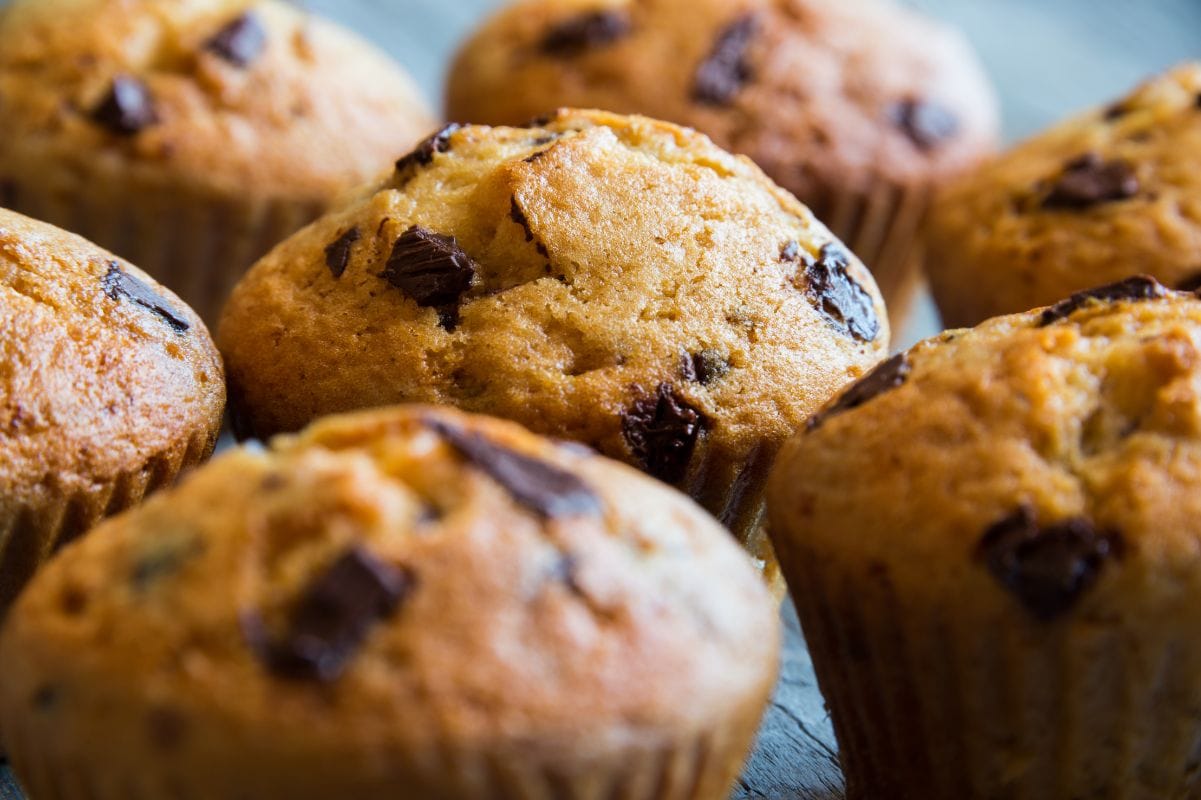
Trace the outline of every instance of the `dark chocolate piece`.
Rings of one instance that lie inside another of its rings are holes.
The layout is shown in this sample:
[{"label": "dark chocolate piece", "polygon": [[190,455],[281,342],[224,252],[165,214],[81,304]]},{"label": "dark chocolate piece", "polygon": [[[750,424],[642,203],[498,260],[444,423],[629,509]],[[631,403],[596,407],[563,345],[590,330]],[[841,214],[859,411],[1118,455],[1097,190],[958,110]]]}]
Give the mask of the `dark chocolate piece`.
[{"label": "dark chocolate piece", "polygon": [[708,386],[725,376],[730,370],[729,362],[723,354],[716,350],[710,349],[704,349],[697,353],[684,355],[681,360],[680,370],[681,376],[684,380]]},{"label": "dark chocolate piece", "polygon": [[476,263],[458,244],[454,237],[441,235],[419,226],[412,226],[399,237],[394,246],[381,277],[410,297],[423,307],[441,307],[457,305],[463,293],[468,290],[477,271]]},{"label": "dark chocolate piece", "polygon": [[307,588],[294,609],[286,632],[280,640],[268,641],[258,618],[245,618],[243,624],[247,638],[273,673],[285,678],[330,682],[337,679],[375,624],[391,616],[415,587],[415,579],[410,572],[380,561],[362,547],[354,546],[338,559]]},{"label": "dark chocolate piece", "polygon": [[1106,561],[1122,555],[1123,543],[1118,533],[1099,534],[1091,521],[1083,518],[1070,518],[1046,527],[1039,527],[1034,511],[1028,506],[1023,506],[1014,513],[989,527],[978,545],[978,556],[995,578],[1009,591],[1013,593],[1030,614],[1040,621],[1050,621],[1068,612],[1085,592],[1095,584]]},{"label": "dark chocolate piece", "polygon": [[781,248],[779,259],[783,262],[794,262],[800,259],[800,250],[798,241],[790,240]]},{"label": "dark chocolate piece", "polygon": [[698,66],[695,72],[691,94],[694,101],[704,104],[721,106],[730,104],[753,77],[753,70],[748,59],[749,48],[759,29],[759,20],[754,14],[748,14],[735,20],[721,31],[708,55]]},{"label": "dark chocolate piece", "polygon": [[956,136],[959,130],[959,121],[953,113],[942,105],[929,101],[909,98],[893,104],[888,110],[889,119],[921,150],[931,150]]},{"label": "dark chocolate piece", "polygon": [[542,52],[554,56],[563,58],[576,56],[589,49],[612,43],[628,35],[631,29],[631,24],[627,15],[615,10],[600,10],[575,16],[558,23],[549,29],[542,39],[539,46]]},{"label": "dark chocolate piece", "polygon": [[419,144],[414,150],[398,160],[395,167],[398,172],[405,172],[409,167],[420,166],[427,166],[432,163],[434,156],[439,153],[447,153],[450,148],[450,137],[463,126],[457,123],[449,123]]},{"label": "dark chocolate piece", "polygon": [[515,197],[511,198],[511,205],[510,218],[523,229],[525,236],[527,242],[533,242],[538,253],[544,257],[549,258],[549,253],[545,247],[535,236],[530,225],[528,218]]},{"label": "dark chocolate piece", "polygon": [[1045,326],[1067,318],[1080,309],[1095,302],[1105,303],[1125,300],[1136,301],[1161,298],[1167,295],[1168,290],[1153,277],[1141,275],[1131,277],[1121,281],[1079,292],[1043,311],[1039,321],[1040,326]]},{"label": "dark chocolate piece", "polygon": [[1125,103],[1125,101],[1121,101],[1108,106],[1103,113],[1103,119],[1106,121],[1113,121],[1119,119],[1129,113],[1129,109]]},{"label": "dark chocolate piece", "polygon": [[182,333],[189,330],[190,323],[144,282],[123,270],[116,261],[109,263],[107,272],[100,281],[105,295],[116,302],[124,298],[155,313],[177,332]]},{"label": "dark chocolate piece", "polygon": [[115,133],[131,135],[135,134],[159,121],[152,96],[148,88],[142,81],[127,75],[120,75],[114,78],[108,93],[92,113],[92,119]]},{"label": "dark chocolate piece", "polygon": [[1127,199],[1136,195],[1140,189],[1140,183],[1130,163],[1123,160],[1104,161],[1098,154],[1089,152],[1065,164],[1064,173],[1056,180],[1042,204],[1047,209],[1084,210],[1099,204]]},{"label": "dark chocolate piece", "polygon": [[265,49],[267,42],[267,33],[257,16],[248,11],[230,22],[204,43],[204,47],[225,60],[239,67],[246,67],[258,59]]},{"label": "dark chocolate piece", "polygon": [[575,516],[599,516],[603,510],[601,500],[586,483],[576,476],[548,462],[506,448],[479,434],[468,432],[441,422],[431,422],[431,426],[462,456],[504,488],[518,504],[547,519]]},{"label": "dark chocolate piece", "polygon": [[326,265],[335,279],[339,279],[345,272],[349,263],[353,245],[361,239],[360,230],[356,227],[344,232],[332,243],[324,249]]},{"label": "dark chocolate piece", "polygon": [[833,326],[843,333],[863,342],[873,342],[881,329],[871,295],[860,286],[849,274],[850,256],[841,246],[831,243],[823,247],[819,258],[806,266],[805,274],[806,282],[805,291],[811,302]]},{"label": "dark chocolate piece", "polygon": [[901,386],[906,382],[911,372],[911,366],[906,353],[900,353],[888,359],[877,366],[843,393],[833,404],[809,419],[808,430],[814,430],[832,416],[860,407],[881,394]]},{"label": "dark chocolate piece", "polygon": [[641,396],[622,412],[621,421],[623,435],[634,457],[647,473],[667,483],[679,483],[685,476],[697,442],[707,426],[707,421],[699,410],[694,408],[667,383],[661,383],[654,394]]}]

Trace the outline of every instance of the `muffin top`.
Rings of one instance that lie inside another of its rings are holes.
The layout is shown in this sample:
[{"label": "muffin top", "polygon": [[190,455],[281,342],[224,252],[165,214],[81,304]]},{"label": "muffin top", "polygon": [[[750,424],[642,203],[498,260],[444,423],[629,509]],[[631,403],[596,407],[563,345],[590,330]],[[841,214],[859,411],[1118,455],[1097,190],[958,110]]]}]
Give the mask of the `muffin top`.
[{"label": "muffin top", "polygon": [[1172,287],[1195,288],[1201,281],[1201,65],[1190,62],[1146,83],[1124,99],[1067,121],[1019,145],[994,162],[947,188],[935,205],[929,227],[928,273],[946,320],[952,325],[972,324],[992,315],[1019,312],[1060,300],[1077,291],[1146,271]]},{"label": "muffin top", "polygon": [[220,324],[219,339],[247,431],[261,435],[297,429],[320,414],[405,401],[452,405],[519,421],[537,431],[589,444],[673,484],[690,477],[694,450],[713,447],[727,465],[771,452],[827,398],[879,360],[888,349],[887,317],[870,275],[797,200],[768,181],[748,160],[727,155],[701,135],[665,123],[598,112],[565,111],[535,128],[448,127],[399,162],[394,176],[286,241],[256,265],[235,291]]},{"label": "muffin top", "polygon": [[0,13],[0,186],[8,173],[37,167],[33,180],[77,189],[80,182],[114,173],[229,192],[323,200],[379,173],[391,159],[435,125],[412,81],[391,61],[355,35],[275,0],[12,0]]},{"label": "muffin top", "polygon": [[1170,291],[1146,276],[1077,295],[1042,311],[993,319],[974,329],[950,331],[890,360],[817,415],[807,431],[784,447],[768,492],[772,531],[783,561],[801,550],[863,574],[866,581],[891,582],[916,603],[944,607],[950,597],[958,604],[1044,623],[1073,615],[1086,621],[1117,617],[1151,619],[1159,612],[1197,613],[1178,604],[1185,584],[1201,582],[1201,490],[1201,302],[1193,295]]},{"label": "muffin top", "polygon": [[958,33],[889,2],[866,0],[522,0],[500,11],[464,44],[449,75],[447,107],[452,120],[514,125],[561,104],[645,114],[698,128],[730,151],[749,154],[770,176],[807,202],[818,203],[827,192],[863,191],[879,180],[901,185],[921,184],[962,170],[994,147],[998,114],[994,94],[973,53]]},{"label": "muffin top", "polygon": [[140,467],[150,456],[200,436],[210,448],[224,409],[225,389],[220,358],[202,322],[179,299],[136,268],[77,236],[0,208],[0,510],[36,504],[43,491],[76,492]]},{"label": "muffin top", "polygon": [[413,406],[325,420],[295,438],[277,438],[270,448],[236,449],[195,472],[180,486],[109,522],[66,550],[42,572],[12,610],[1,643],[0,717],[10,744],[37,740],[61,758],[100,747],[121,775],[151,754],[160,767],[225,787],[289,788],[303,781],[325,788],[418,787],[483,768],[504,770],[512,757],[570,767],[615,754],[671,747],[749,710],[757,718],[774,680],[779,639],[774,603],[749,561],[726,533],[691,501],[621,464],[534,436],[512,424]]}]

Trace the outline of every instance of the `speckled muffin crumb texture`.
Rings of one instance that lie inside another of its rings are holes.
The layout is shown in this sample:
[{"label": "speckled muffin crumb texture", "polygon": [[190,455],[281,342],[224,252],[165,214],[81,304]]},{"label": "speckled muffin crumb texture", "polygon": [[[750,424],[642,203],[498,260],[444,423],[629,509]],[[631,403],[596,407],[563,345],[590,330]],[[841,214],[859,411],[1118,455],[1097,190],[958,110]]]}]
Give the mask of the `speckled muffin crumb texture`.
[{"label": "speckled muffin crumb texture", "polygon": [[444,409],[413,408],[330,419],[264,450],[234,450],[191,476],[178,490],[108,524],[58,558],[23,596],[0,643],[7,676],[0,690],[0,722],[18,772],[45,787],[78,785],[115,798],[105,779],[130,780],[146,798],[186,785],[188,796],[541,797],[527,786],[579,798],[603,785],[637,798],[724,797],[740,767],[774,680],[779,641],[774,604],[745,555],[698,506],[623,465],[533,436],[512,424],[467,417]]}]

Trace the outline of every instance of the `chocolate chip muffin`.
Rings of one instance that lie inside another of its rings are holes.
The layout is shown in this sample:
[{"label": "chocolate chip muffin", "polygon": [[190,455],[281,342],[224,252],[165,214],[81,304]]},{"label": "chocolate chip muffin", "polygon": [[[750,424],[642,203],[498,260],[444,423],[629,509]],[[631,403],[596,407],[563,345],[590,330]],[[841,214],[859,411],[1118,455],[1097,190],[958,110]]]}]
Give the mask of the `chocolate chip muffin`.
[{"label": "chocolate chip muffin", "polygon": [[729,150],[749,155],[777,182],[798,196],[871,268],[897,323],[918,283],[917,234],[932,187],[970,167],[995,147],[998,114],[995,96],[972,51],[958,33],[887,1],[857,0],[523,0],[501,10],[463,45],[448,78],[447,107],[451,120],[516,125],[561,104],[648,115],[695,127]]},{"label": "chocolate chip muffin", "polygon": [[147,492],[171,482],[182,469],[202,461],[213,449],[224,408],[225,390],[220,359],[205,327],[190,309],[136,268],[74,235],[0,209],[0,617],[36,568],[55,549],[94,525],[102,517],[138,503]]},{"label": "chocolate chip muffin", "polygon": [[0,205],[51,222],[90,238],[138,264],[179,293],[206,318],[215,317],[234,282],[259,255],[326,209],[341,192],[375,176],[435,125],[421,97],[402,70],[359,38],[277,0],[199,0],[185,3],[142,0],[14,0],[0,9]]},{"label": "chocolate chip muffin", "polygon": [[0,641],[0,725],[16,771],[33,796],[66,800],[128,800],[132,797],[446,800],[619,797],[631,800],[726,800],[774,683],[779,644],[775,605],[748,559],[713,520],[688,499],[621,464],[531,435],[513,424],[418,406],[324,420],[299,436],[221,456],[172,492],[110,522],[51,563],[14,607]]},{"label": "chocolate chip muffin", "polygon": [[1171,287],[1195,288],[1201,284],[1201,125],[1201,63],[1191,63],[1149,81],[1122,100],[1067,121],[1013,148],[993,163],[945,189],[930,218],[927,272],[945,321],[951,325],[970,325],[992,315],[1018,312],[1057,301],[1077,291],[1146,271]]},{"label": "chocolate chip muffin", "polygon": [[1201,641],[1197,637],[1201,603],[1201,300],[1140,277],[1080,294],[1041,311],[993,319],[974,329],[948,332],[890,360],[818,415],[781,454],[769,493],[771,530],[794,595],[840,744],[850,797],[937,800],[981,798],[1186,798],[1201,792],[1196,746],[1201,737]]},{"label": "chocolate chip muffin", "polygon": [[683,489],[726,523],[774,573],[774,561],[759,530],[767,468],[779,446],[824,401],[885,356],[889,336],[886,314],[870,275],[805,208],[747,161],[728,155],[697,134],[665,123],[598,112],[565,111],[532,128],[447,127],[398,162],[394,176],[287,241],[255,266],[235,291],[218,331],[243,432],[259,436],[297,429],[322,414],[401,402],[445,404],[516,420],[541,433],[582,442]]}]

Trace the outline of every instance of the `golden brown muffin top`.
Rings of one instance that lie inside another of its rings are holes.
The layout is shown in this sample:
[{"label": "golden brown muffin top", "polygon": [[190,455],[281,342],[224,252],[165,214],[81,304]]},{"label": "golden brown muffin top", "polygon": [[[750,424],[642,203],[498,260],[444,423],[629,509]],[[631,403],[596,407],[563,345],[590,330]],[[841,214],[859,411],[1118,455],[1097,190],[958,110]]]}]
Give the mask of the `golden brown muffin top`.
[{"label": "golden brown muffin top", "polygon": [[296,785],[300,773],[319,786],[352,787],[421,786],[432,770],[447,784],[476,760],[560,766],[566,776],[591,759],[668,747],[719,724],[748,705],[757,714],[774,681],[779,642],[775,606],[757,573],[726,532],[692,502],[621,464],[534,436],[512,424],[432,408],[410,407],[332,418],[269,447],[230,451],[138,509],[109,521],[48,565],[10,613],[0,648],[5,674],[0,701],[6,737],[16,726],[62,759],[82,749],[112,751],[117,775],[152,756],[166,772],[206,780],[216,763],[215,785]]},{"label": "golden brown muffin top", "polygon": [[374,175],[434,124],[411,80],[399,67],[357,36],[276,0],[16,0],[0,11],[0,181],[6,165],[49,162],[62,167],[43,179],[75,186],[85,177],[120,171],[229,192],[323,200]]},{"label": "golden brown muffin top", "polygon": [[1201,460],[1201,301],[1142,277],[1083,293],[1042,311],[993,319],[972,330],[949,331],[889,361],[816,417],[810,428],[783,449],[768,493],[773,536],[781,556],[801,549],[863,573],[865,580],[890,581],[916,602],[945,605],[950,600],[1006,615],[1019,608],[1029,620],[1047,622],[1072,613],[1085,620],[1133,612],[1149,621],[1148,608],[1196,614],[1171,604],[1180,583],[1200,576]]},{"label": "golden brown muffin top", "polygon": [[324,413],[402,402],[445,404],[516,420],[542,433],[584,442],[674,484],[688,477],[694,449],[715,448],[725,466],[770,453],[834,392],[882,358],[890,338],[883,304],[869,274],[799,202],[773,184],[747,160],[728,155],[694,132],[644,118],[566,110],[536,128],[449,128],[406,157],[387,181],[283,243],[255,266],[235,291],[221,321],[219,339],[249,430],[260,435],[297,429]]},{"label": "golden brown muffin top", "polygon": [[464,44],[449,75],[447,109],[451,120],[513,125],[562,104],[649,115],[698,128],[730,151],[749,154],[770,176],[808,202],[816,202],[828,191],[862,191],[880,180],[901,185],[919,185],[960,171],[993,148],[997,135],[998,103],[972,51],[958,33],[889,2],[864,0],[522,0],[501,10]]},{"label": "golden brown muffin top", "polygon": [[1187,63],[1147,82],[1122,100],[1065,121],[1017,146],[993,162],[944,190],[930,217],[927,269],[948,324],[972,324],[992,315],[1019,312],[1054,302],[1082,289],[1121,279],[1136,272],[1150,273],[1171,287],[1201,282],[1201,105],[1201,63]]},{"label": "golden brown muffin top", "polygon": [[29,501],[39,492],[83,490],[139,467],[151,455],[219,428],[226,398],[221,360],[202,321],[179,299],[136,268],[76,236],[0,208],[0,495],[0,508]]}]

